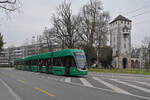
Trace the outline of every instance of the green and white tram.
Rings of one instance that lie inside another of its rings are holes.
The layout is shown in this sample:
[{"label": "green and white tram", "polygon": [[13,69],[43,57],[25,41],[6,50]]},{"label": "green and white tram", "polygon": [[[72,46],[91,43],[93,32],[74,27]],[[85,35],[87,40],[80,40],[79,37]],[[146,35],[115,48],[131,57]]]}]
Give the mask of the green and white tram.
[{"label": "green and white tram", "polygon": [[[83,50],[73,49],[67,49],[63,50],[54,52],[49,52],[37,55],[27,57],[21,60],[18,60],[14,61],[15,65],[17,65],[17,68],[23,70],[38,72],[51,73],[57,75],[67,75],[78,76],[87,75],[88,73],[87,67],[86,64],[86,59],[85,54]],[[18,68],[18,66],[20,67],[22,68]],[[16,62],[18,63],[15,63]]]}]

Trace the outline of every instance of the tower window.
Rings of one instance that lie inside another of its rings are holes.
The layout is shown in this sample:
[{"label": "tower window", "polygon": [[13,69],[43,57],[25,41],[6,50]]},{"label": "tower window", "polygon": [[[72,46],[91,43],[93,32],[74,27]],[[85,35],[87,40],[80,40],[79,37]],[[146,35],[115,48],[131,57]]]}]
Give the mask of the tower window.
[{"label": "tower window", "polygon": [[126,41],[126,38],[124,38],[124,41]]},{"label": "tower window", "polygon": [[126,28],[123,28],[123,32],[130,32],[130,30]]},{"label": "tower window", "polygon": [[124,38],[128,38],[129,34],[128,33],[124,33],[123,36]]},{"label": "tower window", "polygon": [[114,37],[114,43],[115,41],[115,35]]},{"label": "tower window", "polygon": [[123,29],[123,32],[125,32],[125,29]]},{"label": "tower window", "polygon": [[126,44],[124,44],[124,48],[126,48]]},{"label": "tower window", "polygon": [[115,43],[113,47],[115,50]]}]

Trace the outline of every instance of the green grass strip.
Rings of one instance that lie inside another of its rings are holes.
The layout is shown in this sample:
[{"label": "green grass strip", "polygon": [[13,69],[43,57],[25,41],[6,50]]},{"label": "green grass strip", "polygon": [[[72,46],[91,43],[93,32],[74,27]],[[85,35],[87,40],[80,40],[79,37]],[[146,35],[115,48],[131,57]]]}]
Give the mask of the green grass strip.
[{"label": "green grass strip", "polygon": [[88,71],[91,72],[98,72],[111,73],[117,73],[130,74],[137,74],[150,75],[150,71],[148,71],[145,69],[107,69],[93,68],[89,68]]}]

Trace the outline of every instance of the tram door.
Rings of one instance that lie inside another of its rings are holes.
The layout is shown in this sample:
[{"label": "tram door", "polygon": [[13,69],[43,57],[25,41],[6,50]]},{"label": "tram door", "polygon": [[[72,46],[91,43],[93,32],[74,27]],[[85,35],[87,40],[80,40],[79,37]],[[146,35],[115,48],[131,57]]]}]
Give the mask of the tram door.
[{"label": "tram door", "polygon": [[70,60],[71,60],[69,56],[65,57],[66,66],[65,64],[66,68],[66,74],[69,75],[70,73],[70,66],[71,68],[70,64]]}]

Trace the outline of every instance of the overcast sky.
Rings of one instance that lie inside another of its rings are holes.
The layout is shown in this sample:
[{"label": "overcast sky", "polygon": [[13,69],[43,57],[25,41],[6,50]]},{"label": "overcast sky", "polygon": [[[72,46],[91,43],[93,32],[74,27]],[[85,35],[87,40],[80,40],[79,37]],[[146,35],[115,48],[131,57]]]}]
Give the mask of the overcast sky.
[{"label": "overcast sky", "polygon": [[[18,46],[22,45],[25,41],[31,42],[32,36],[36,36],[42,33],[44,27],[51,27],[51,14],[55,12],[56,8],[60,3],[61,5],[62,0],[20,0],[22,3],[22,8],[20,9],[20,13],[16,13],[11,16],[11,19],[5,18],[3,17],[5,16],[0,15],[0,32],[2,32],[4,39],[6,43],[5,47],[12,46]],[[112,19],[121,14],[128,18],[132,20],[132,34],[132,44],[135,46],[140,46],[141,42],[146,36],[150,36],[150,12],[137,17],[131,18],[132,16],[143,13],[149,11],[150,11],[150,1],[148,0],[102,0],[104,8],[105,11],[109,11]],[[87,0],[70,0],[72,4],[72,9],[74,14],[77,14],[82,6],[82,5],[87,3],[89,1]],[[147,6],[142,9],[138,11],[133,13],[127,14],[126,13],[142,7]]]}]

